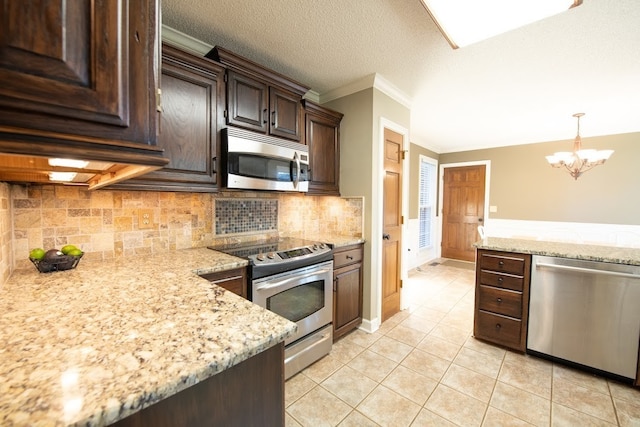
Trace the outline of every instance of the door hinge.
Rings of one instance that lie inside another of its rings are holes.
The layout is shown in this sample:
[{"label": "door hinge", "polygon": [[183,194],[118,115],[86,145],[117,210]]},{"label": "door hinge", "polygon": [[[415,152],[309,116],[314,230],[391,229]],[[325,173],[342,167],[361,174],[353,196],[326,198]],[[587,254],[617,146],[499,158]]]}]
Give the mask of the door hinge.
[{"label": "door hinge", "polygon": [[400,224],[403,225],[404,223],[404,218],[403,214],[400,218]]},{"label": "door hinge", "polygon": [[228,111],[226,110],[224,110],[223,114],[224,118],[228,118]]},{"label": "door hinge", "polygon": [[400,287],[402,290],[403,286],[403,281],[401,278],[400,283]]},{"label": "door hinge", "polygon": [[401,159],[404,160],[406,156],[407,150],[402,150],[402,152]]}]

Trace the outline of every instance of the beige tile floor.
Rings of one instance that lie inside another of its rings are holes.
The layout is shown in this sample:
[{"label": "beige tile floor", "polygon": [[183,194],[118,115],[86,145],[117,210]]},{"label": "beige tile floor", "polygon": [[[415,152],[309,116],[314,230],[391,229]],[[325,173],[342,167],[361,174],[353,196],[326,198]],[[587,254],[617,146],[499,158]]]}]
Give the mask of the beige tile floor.
[{"label": "beige tile floor", "polygon": [[433,266],[427,265],[411,272],[404,289],[412,305],[381,325],[380,329],[372,334],[356,330],[335,343],[331,353],[287,381],[285,388],[286,426],[457,426],[640,426],[640,391],[621,383],[599,377],[538,358],[513,352],[475,340],[472,336],[474,295],[474,274],[472,270],[441,265]]}]

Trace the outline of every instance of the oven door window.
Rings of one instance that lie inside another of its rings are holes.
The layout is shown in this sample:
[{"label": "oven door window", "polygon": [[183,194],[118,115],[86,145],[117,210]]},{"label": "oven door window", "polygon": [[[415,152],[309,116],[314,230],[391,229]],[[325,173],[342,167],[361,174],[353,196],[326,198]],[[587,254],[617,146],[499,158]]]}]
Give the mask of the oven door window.
[{"label": "oven door window", "polygon": [[318,281],[309,282],[286,290],[267,298],[267,309],[268,309],[293,322],[296,322],[309,316],[320,310],[324,307],[325,297],[325,288],[323,279]]}]

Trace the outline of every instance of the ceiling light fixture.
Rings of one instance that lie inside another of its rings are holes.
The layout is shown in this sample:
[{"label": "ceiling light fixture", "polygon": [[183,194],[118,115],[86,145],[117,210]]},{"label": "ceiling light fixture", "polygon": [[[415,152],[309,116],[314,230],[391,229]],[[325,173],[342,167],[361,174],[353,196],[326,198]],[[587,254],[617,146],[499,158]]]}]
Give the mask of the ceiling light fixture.
[{"label": "ceiling light fixture", "polygon": [[582,4],[582,0],[442,0],[421,0],[424,6],[442,33],[454,49],[474,43],[557,14]]},{"label": "ceiling light fixture", "polygon": [[572,177],[576,180],[585,172],[598,165],[602,164],[610,157],[614,150],[606,150],[582,149],[582,144],[580,134],[580,119],[586,113],[577,113],[572,115],[577,118],[577,135],[573,144],[573,152],[557,152],[552,155],[545,156],[550,165],[555,168],[565,167]]}]

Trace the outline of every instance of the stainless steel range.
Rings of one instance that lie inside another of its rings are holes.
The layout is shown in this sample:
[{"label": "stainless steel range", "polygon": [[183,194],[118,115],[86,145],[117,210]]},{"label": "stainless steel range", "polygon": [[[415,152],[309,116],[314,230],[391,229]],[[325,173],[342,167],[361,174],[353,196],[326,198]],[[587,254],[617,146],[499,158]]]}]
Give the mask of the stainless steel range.
[{"label": "stainless steel range", "polygon": [[298,324],[297,333],[285,341],[285,379],[290,377],[330,352],[332,344],[333,278],[333,258],[332,249],[328,244],[298,239],[285,238],[277,241],[250,245],[214,246],[209,248],[249,260],[249,300]]}]

